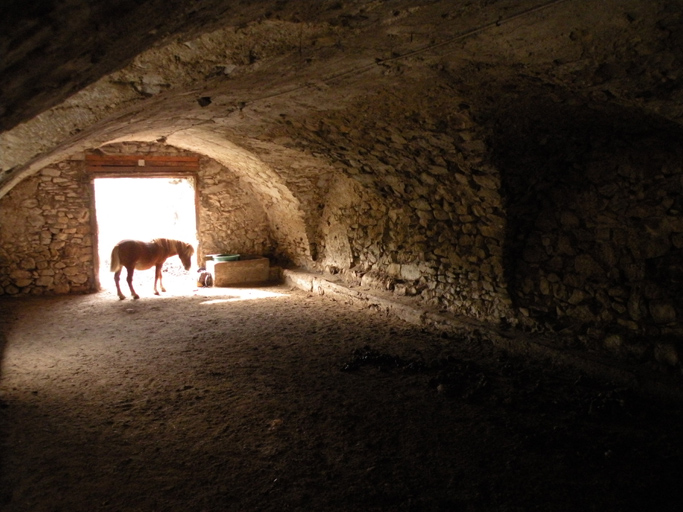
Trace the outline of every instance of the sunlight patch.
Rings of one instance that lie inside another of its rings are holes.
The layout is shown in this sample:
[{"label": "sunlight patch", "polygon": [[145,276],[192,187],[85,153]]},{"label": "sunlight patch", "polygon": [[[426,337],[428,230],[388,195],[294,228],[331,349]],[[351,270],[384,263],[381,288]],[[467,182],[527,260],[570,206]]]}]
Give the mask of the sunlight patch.
[{"label": "sunlight patch", "polygon": [[[247,300],[262,299],[268,298],[285,297],[288,295],[287,294],[269,291],[254,289],[230,289],[229,295],[218,298],[207,300],[200,303],[204,305],[210,305]],[[216,292],[219,290],[211,290]]]}]

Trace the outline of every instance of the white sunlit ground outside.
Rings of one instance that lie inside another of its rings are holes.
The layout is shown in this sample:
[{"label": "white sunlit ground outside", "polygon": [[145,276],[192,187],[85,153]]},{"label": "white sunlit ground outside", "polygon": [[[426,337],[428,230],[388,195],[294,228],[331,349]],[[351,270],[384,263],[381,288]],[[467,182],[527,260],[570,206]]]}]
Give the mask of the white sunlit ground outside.
[{"label": "white sunlit ground outside", "polygon": [[[150,241],[155,238],[166,238],[182,240],[190,243],[197,249],[195,196],[194,183],[188,178],[96,178],[94,182],[96,213],[99,235],[98,253],[100,262],[99,278],[102,289],[115,292],[113,274],[110,270],[111,251],[115,244],[124,239],[135,239],[145,241]],[[185,284],[196,282],[196,256],[189,272],[184,270],[178,256],[173,256],[166,261],[163,271],[164,286],[169,288],[171,281],[180,280]],[[154,269],[142,271],[136,270],[134,274],[134,287],[141,296],[151,295],[154,281]],[[126,270],[122,269],[120,285],[126,297],[130,295],[126,281]]]}]

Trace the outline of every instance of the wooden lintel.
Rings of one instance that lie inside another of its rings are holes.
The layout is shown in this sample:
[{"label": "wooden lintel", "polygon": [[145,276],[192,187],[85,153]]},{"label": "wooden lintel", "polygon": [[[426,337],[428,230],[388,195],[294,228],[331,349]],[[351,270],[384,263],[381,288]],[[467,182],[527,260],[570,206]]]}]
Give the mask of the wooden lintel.
[{"label": "wooden lintel", "polygon": [[86,168],[88,172],[95,173],[146,173],[144,174],[159,172],[197,172],[199,169],[199,158],[190,156],[168,156],[146,155],[100,155],[88,154],[86,157]]},{"label": "wooden lintel", "polygon": [[90,167],[86,170],[91,174],[129,174],[133,176],[143,174],[166,174],[170,175],[187,174],[192,174],[197,172],[197,168],[191,167],[126,167],[120,166],[122,167]]}]

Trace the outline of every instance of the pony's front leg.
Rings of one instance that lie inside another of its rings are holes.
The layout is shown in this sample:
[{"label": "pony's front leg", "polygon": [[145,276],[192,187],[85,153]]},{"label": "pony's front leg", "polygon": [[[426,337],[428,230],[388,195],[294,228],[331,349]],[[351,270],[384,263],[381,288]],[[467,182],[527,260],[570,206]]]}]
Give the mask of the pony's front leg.
[{"label": "pony's front leg", "polygon": [[159,292],[157,290],[157,281],[159,282],[159,286],[162,292],[166,292],[162,282],[162,265],[157,265],[155,271],[154,293],[155,295],[159,295]]},{"label": "pony's front leg", "polygon": [[[139,299],[139,296],[135,291],[133,287],[133,277],[134,269],[133,267],[129,268],[127,266],[127,282],[132,295],[133,299]],[[124,297],[119,296],[122,298]]]},{"label": "pony's front leg", "polygon": [[120,269],[114,273],[114,279],[117,291],[118,296],[120,300],[124,300],[125,298],[120,288],[120,283],[119,285],[120,279],[121,269]]}]

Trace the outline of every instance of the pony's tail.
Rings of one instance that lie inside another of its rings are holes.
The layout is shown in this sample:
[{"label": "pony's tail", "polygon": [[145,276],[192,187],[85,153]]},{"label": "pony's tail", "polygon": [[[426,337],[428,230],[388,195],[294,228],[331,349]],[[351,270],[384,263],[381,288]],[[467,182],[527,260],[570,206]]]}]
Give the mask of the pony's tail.
[{"label": "pony's tail", "polygon": [[119,257],[119,245],[116,245],[113,249],[111,255],[111,262],[110,271],[112,272],[116,272],[121,269],[121,265]]}]

